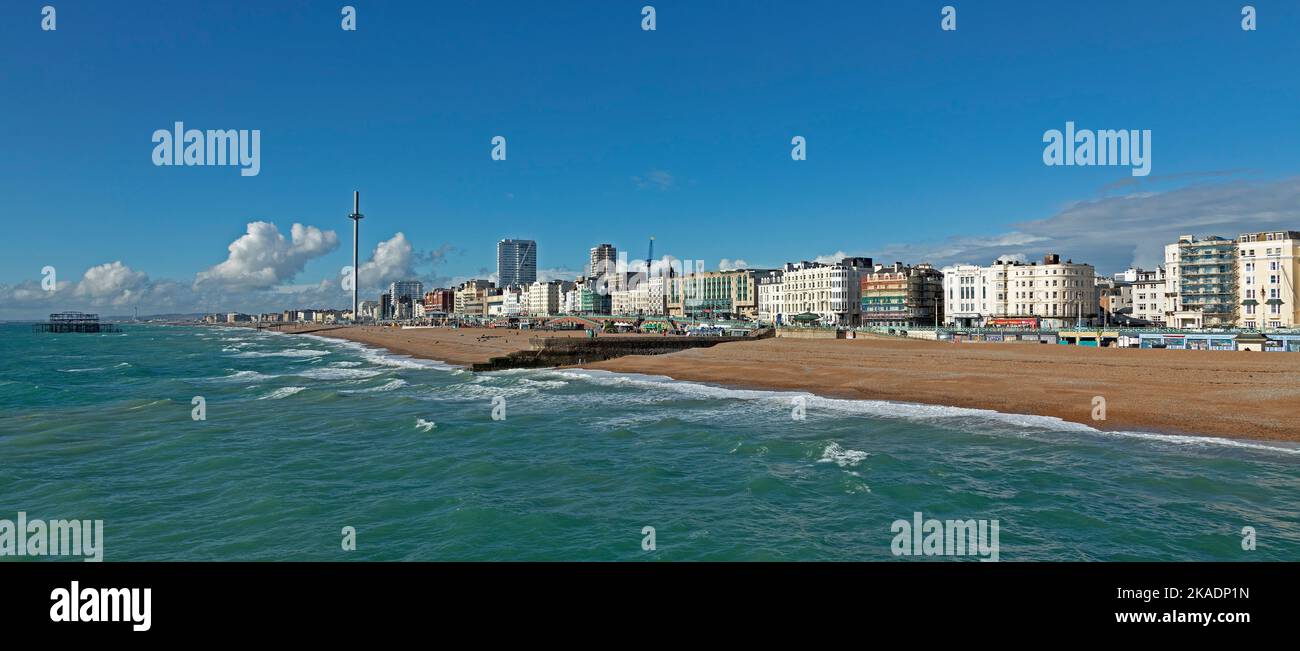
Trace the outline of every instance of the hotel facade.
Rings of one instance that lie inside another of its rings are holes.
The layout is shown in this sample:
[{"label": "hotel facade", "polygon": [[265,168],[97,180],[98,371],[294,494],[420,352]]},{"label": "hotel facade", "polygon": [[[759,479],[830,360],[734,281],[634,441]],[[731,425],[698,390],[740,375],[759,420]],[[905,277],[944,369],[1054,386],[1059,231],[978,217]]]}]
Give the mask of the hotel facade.
[{"label": "hotel facade", "polygon": [[943,301],[943,273],[928,264],[909,266],[896,261],[891,265],[877,265],[862,275],[860,283],[860,323],[864,326],[911,326],[936,325],[942,321]]},{"label": "hotel facade", "polygon": [[741,270],[695,272],[668,279],[667,311],[669,316],[693,318],[755,318],[757,314],[757,286],[755,276],[760,270],[741,269]]},{"label": "hotel facade", "polygon": [[638,272],[629,280],[627,288],[610,291],[611,313],[618,315],[664,316],[668,313],[667,297],[669,290],[669,277],[656,273],[647,278],[644,273]]},{"label": "hotel facade", "polygon": [[1237,239],[1238,284],[1237,293],[1240,299],[1240,312],[1237,326],[1247,329],[1268,329],[1293,328],[1300,324],[1300,294],[1296,281],[1300,271],[1300,260],[1297,256],[1297,250],[1300,246],[1300,231],[1272,231],[1241,234]]},{"label": "hotel facade", "polygon": [[833,264],[804,261],[797,263],[786,263],[782,270],[781,289],[786,319],[791,320],[802,314],[814,314],[822,325],[854,326],[859,324],[861,311],[861,277],[872,268],[872,259],[863,257],[849,257]]},{"label": "hotel facade", "polygon": [[761,321],[772,324],[785,324],[789,322],[789,315],[784,312],[784,295],[783,290],[784,284],[784,268],[766,272],[757,276],[758,288],[758,313],[757,318]]},{"label": "hotel facade", "polygon": [[1164,325],[1166,317],[1166,274],[1165,267],[1161,266],[1154,270],[1132,269],[1132,317],[1156,325]]},{"label": "hotel facade", "polygon": [[989,266],[959,265],[945,268],[943,278],[946,323],[962,327],[1017,325],[1061,328],[1093,323],[1099,315],[1095,268],[1089,264],[1061,261],[1059,255],[1049,253],[1039,262],[1028,263],[1000,259]]}]

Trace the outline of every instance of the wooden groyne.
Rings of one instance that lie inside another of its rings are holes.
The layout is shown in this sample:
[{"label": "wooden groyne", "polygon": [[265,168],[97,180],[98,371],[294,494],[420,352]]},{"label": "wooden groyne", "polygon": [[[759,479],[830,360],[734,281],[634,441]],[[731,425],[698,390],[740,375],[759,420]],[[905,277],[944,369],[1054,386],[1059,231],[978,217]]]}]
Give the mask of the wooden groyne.
[{"label": "wooden groyne", "polygon": [[520,368],[545,368],[590,363],[631,355],[656,355],[672,353],[695,348],[705,348],[724,343],[751,341],[765,337],[761,335],[745,337],[613,337],[588,339],[572,337],[534,337],[529,339],[530,349],[491,358],[488,362],[473,364],[472,371],[490,371]]}]

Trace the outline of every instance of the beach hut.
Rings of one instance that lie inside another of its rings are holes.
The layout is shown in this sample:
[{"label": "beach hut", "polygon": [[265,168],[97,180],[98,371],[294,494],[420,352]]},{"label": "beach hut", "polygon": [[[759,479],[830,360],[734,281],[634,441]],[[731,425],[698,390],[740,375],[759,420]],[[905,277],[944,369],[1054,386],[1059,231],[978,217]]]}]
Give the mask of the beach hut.
[{"label": "beach hut", "polygon": [[1242,351],[1248,351],[1261,352],[1266,350],[1266,345],[1268,338],[1261,334],[1257,333],[1244,333],[1236,337],[1236,349]]}]

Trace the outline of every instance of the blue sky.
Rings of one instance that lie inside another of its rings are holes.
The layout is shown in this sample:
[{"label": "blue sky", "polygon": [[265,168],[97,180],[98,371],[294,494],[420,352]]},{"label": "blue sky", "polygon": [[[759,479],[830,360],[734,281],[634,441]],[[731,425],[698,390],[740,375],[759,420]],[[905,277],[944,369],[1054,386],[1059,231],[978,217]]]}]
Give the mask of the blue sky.
[{"label": "blue sky", "polygon": [[[610,241],[640,258],[652,234],[658,252],[716,265],[723,258],[762,267],[845,252],[908,262],[987,262],[1002,253],[1036,258],[1049,249],[1113,272],[1135,261],[1154,264],[1159,244],[1182,232],[1283,227],[1300,230],[1295,177],[1300,136],[1300,3],[1258,0],[1259,30],[1241,31],[1240,2],[1169,3],[1004,1],[778,2],[573,0],[564,2],[187,1],[122,3],[10,0],[0,10],[0,122],[5,144],[0,173],[8,242],[0,259],[1,318],[88,305],[109,313],[194,308],[195,276],[223,262],[250,222],[271,221],[287,239],[294,222],[337,233],[338,245],[310,251],[272,271],[273,284],[207,289],[198,309],[271,309],[298,290],[304,299],[346,302],[334,279],[350,258],[350,191],[363,191],[363,258],[401,232],[411,252],[394,264],[435,284],[472,276],[495,265],[495,241],[505,236],[538,240],[539,266],[560,273],[580,270],[591,245]],[[1152,176],[1138,181],[1123,167],[1046,167],[1041,135],[1069,120],[1083,128],[1152,130]],[[198,129],[261,129],[261,173],[244,178],[232,167],[154,167],[150,135],[179,121]],[[61,282],[80,283],[86,269],[116,262],[116,275],[49,301],[23,292],[52,264]],[[507,161],[490,160],[490,139],[499,134],[508,139]],[[939,30],[941,6],[957,7],[957,31]],[[343,4],[357,7],[358,31],[339,29]],[[39,29],[43,4],[57,7],[57,32]],[[657,7],[657,31],[640,30],[642,4]],[[808,160],[791,161],[790,138],[807,137]]]}]

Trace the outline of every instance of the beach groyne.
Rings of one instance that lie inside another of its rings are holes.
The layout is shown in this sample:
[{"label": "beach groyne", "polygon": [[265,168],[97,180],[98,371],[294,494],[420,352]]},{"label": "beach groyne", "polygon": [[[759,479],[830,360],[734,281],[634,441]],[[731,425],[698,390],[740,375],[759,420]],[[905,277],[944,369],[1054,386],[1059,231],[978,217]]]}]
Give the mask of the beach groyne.
[{"label": "beach groyne", "polygon": [[632,355],[660,355],[698,348],[706,348],[725,343],[752,341],[761,337],[636,337],[580,338],[534,337],[529,340],[530,350],[516,351],[503,356],[493,357],[488,362],[472,364],[473,371],[489,371],[519,368],[543,368],[591,363]]}]

